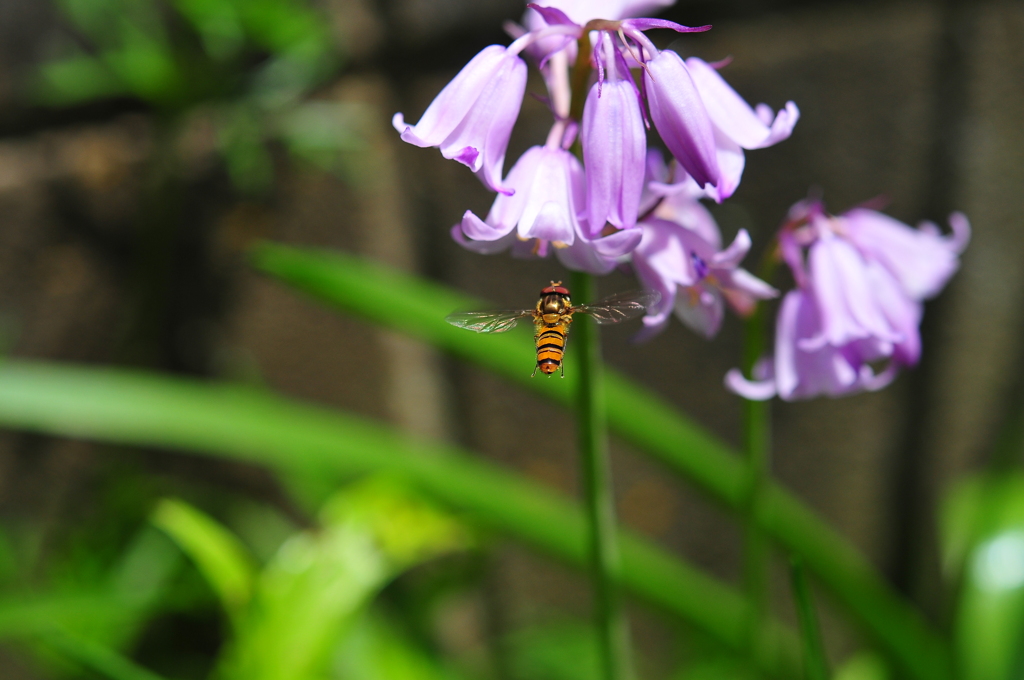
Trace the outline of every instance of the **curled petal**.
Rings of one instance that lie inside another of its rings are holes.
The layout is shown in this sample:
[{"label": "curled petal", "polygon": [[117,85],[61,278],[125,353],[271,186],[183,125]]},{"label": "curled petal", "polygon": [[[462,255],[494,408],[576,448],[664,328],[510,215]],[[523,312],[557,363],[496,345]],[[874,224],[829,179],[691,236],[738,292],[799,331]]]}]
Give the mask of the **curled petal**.
[{"label": "curled petal", "polygon": [[724,379],[724,383],[727,389],[744,398],[753,401],[765,401],[775,396],[777,392],[776,381],[772,378],[761,380],[747,380],[739,370],[734,368],[728,371]]},{"label": "curled petal", "polygon": [[462,233],[467,237],[476,241],[496,241],[506,236],[511,232],[514,225],[504,225],[500,224],[492,225],[482,220],[473,213],[467,210],[464,215],[460,225]]},{"label": "curled petal", "polygon": [[878,211],[860,208],[849,211],[840,218],[848,237],[866,257],[879,261],[889,269],[912,298],[920,300],[932,297],[940,291],[959,266],[958,256],[969,240],[970,228],[966,218],[962,213],[955,213],[949,218],[954,234],[949,237],[941,236],[934,226],[915,229]]},{"label": "curled petal", "polygon": [[747,103],[721,76],[716,69],[699,58],[691,57],[685,60],[698,90],[707,108],[708,114],[716,127],[742,148],[753,149],[770,146],[788,137],[799,118],[799,111],[793,102],[788,102],[785,109],[781,111],[769,127],[762,118],[765,109],[760,109],[761,115],[754,111]]},{"label": "curled petal", "polygon": [[468,238],[464,233],[461,225],[456,225],[451,228],[451,235],[454,241],[466,249],[480,254],[489,255],[498,253],[506,250],[516,242],[517,240],[514,232],[510,232],[505,236],[497,240],[491,241],[475,241]]},{"label": "curled petal", "polygon": [[578,24],[582,25],[593,19],[604,19],[614,21],[631,17],[648,15],[673,4],[676,0],[546,0],[540,4],[547,7],[559,9],[573,21]]},{"label": "curled petal", "polygon": [[690,27],[666,20],[654,18],[637,18],[633,19],[628,19],[622,22],[623,27],[633,28],[640,31],[644,31],[661,28],[668,29],[681,33],[703,32],[711,29],[711,25],[707,25],[698,27]]},{"label": "curled petal", "polygon": [[[772,299],[778,297],[780,293],[777,289],[744,269],[736,268],[731,274],[727,282],[723,282],[727,293],[731,290],[744,294],[750,298],[757,299]],[[751,305],[738,304],[742,313],[749,313]]]},{"label": "curled petal", "polygon": [[[790,137],[794,128],[800,117],[800,112],[796,104],[791,101],[787,101],[784,108],[779,111],[774,120],[770,122],[770,131],[768,136],[761,144],[758,148],[763,148],[771,146]],[[762,107],[770,112],[770,108],[763,104],[758,105],[759,116]]]},{"label": "curled petal", "polygon": [[468,166],[492,190],[503,190],[500,182],[504,158],[512,128],[518,116],[526,83],[527,70],[525,62],[499,45],[491,45],[477,54],[436,97],[415,126],[407,126],[401,113],[395,115],[392,122],[404,141],[422,147],[437,146],[445,158],[456,160]]},{"label": "curled petal", "polygon": [[744,229],[740,229],[733,241],[728,248],[715,254],[711,262],[713,266],[720,267],[736,268],[745,257],[753,244],[748,232]]}]

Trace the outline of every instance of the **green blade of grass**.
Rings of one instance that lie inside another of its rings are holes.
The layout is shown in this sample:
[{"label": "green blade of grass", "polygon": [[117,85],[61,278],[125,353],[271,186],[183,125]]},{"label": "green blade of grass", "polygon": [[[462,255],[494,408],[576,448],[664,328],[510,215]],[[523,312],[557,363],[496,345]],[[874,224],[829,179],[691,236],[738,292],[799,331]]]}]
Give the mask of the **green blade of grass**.
[{"label": "green blade of grass", "polygon": [[[414,337],[481,366],[564,405],[570,407],[577,373],[572,353],[568,353],[565,380],[530,380],[533,348],[525,332],[482,336],[448,325],[443,318],[452,311],[486,307],[485,303],[444,287],[387,268],[361,258],[340,253],[263,243],[251,251],[255,267],[338,309]],[[875,642],[916,680],[947,680],[952,672],[948,645],[912,606],[888,586],[860,553],[781,486],[766,482],[751,511],[754,519],[767,535],[804,560],[806,564],[854,616]],[[733,511],[741,512],[746,498],[747,473],[743,464],[731,449],[654,395],[609,369],[605,379],[609,427],[616,433],[681,474]]]},{"label": "green blade of grass", "polygon": [[[118,443],[174,448],[338,477],[375,472],[394,474],[482,523],[578,568],[587,564],[583,516],[576,505],[534,483],[449,447],[412,439],[365,420],[292,401],[263,390],[216,383],[207,383],[124,370],[87,368],[25,361],[8,361],[0,365],[0,424],[38,432]],[[706,575],[638,536],[622,531],[622,585],[637,596],[690,622],[739,652],[744,654],[745,603],[733,589]],[[753,662],[770,677],[794,677],[798,663],[796,641],[791,632],[777,625],[767,626]]]},{"label": "green blade of grass", "polygon": [[43,642],[66,658],[111,680],[163,680],[162,677],[144,668],[110,648],[62,631],[57,630],[44,634],[41,638]]}]

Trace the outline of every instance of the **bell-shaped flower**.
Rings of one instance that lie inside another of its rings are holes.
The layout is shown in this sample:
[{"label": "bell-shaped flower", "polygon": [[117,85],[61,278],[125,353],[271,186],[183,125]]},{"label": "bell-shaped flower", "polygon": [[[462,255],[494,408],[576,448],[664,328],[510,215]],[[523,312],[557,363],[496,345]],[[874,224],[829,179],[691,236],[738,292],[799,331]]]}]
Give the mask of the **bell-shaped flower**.
[{"label": "bell-shaped flower", "polygon": [[[645,328],[639,339],[650,337],[663,329],[673,311],[682,322],[696,332],[708,338],[714,337],[721,327],[726,302],[741,314],[749,314],[757,300],[778,296],[778,291],[738,266],[752,245],[749,234],[741,229],[732,244],[724,250],[701,236],[697,231],[664,219],[652,218],[642,222],[643,238],[632,255],[632,263],[639,279],[646,288],[658,291],[662,297],[644,319]],[[693,200],[695,214],[705,209]],[[710,214],[702,219],[711,219]]]},{"label": "bell-shaped flower", "polygon": [[668,149],[687,173],[700,186],[717,185],[721,179],[713,125],[692,77],[682,59],[672,50],[664,50],[648,61],[644,74],[644,83],[651,119]]},{"label": "bell-shaped flower", "polygon": [[963,214],[951,215],[952,236],[942,237],[933,225],[916,230],[874,211],[859,208],[836,218],[826,215],[818,202],[802,202],[794,206],[780,236],[780,249],[799,286],[785,297],[777,319],[774,355],[754,380],[748,380],[737,370],[730,371],[725,382],[732,390],[750,399],[765,399],[777,395],[786,400],[801,399],[822,395],[837,396],[878,389],[890,383],[903,367],[916,365],[921,355],[920,325],[923,299],[938,293],[958,266],[957,257],[968,241],[970,228]]},{"label": "bell-shaped flower", "polygon": [[726,387],[748,399],[762,400],[777,396],[788,401],[826,395],[834,397],[880,389],[890,383],[897,374],[894,364],[877,374],[862,358],[853,346],[838,347],[827,344],[808,350],[809,341],[823,333],[823,324],[818,305],[809,291],[797,289],[787,293],[782,302],[777,318],[774,357],[770,362],[763,362],[756,368],[754,380],[748,380],[736,369],[729,370],[725,378]]},{"label": "bell-shaped flower", "polygon": [[870,278],[868,261],[846,240],[825,229],[817,241],[810,246],[808,257],[810,287],[819,310],[821,333],[803,340],[808,350],[816,349],[826,344],[839,347],[856,340],[871,340],[883,343],[894,343],[903,339],[898,330],[894,328],[884,313],[878,290]]},{"label": "bell-shaped flower", "polygon": [[847,212],[839,218],[846,236],[865,257],[882,263],[897,279],[908,295],[917,301],[933,297],[940,291],[959,266],[958,256],[965,249],[970,237],[970,226],[963,213],[954,213],[949,220],[952,231],[951,236],[942,236],[934,224],[926,223],[916,229],[874,210],[859,208]]},{"label": "bell-shaped flower", "polygon": [[759,104],[755,110],[725,81],[714,66],[696,57],[688,57],[686,64],[714,126],[728,138],[744,149],[748,150],[766,148],[786,139],[790,136],[800,114],[794,102],[790,101],[776,115],[766,104]]},{"label": "bell-shaped flower", "polygon": [[[760,104],[754,109],[723,79],[714,66],[696,57],[686,59],[685,64],[712,124],[716,158],[719,171],[719,181],[712,186],[705,187],[705,196],[719,202],[731,196],[739,186],[745,166],[744,149],[750,150],[771,146],[789,137],[800,115],[796,104],[791,101],[776,115],[766,104]],[[679,177],[676,182],[684,182],[689,178]]]},{"label": "bell-shaped flower", "polygon": [[523,60],[500,45],[492,45],[479,52],[433,100],[415,126],[406,125],[402,113],[396,113],[392,122],[404,141],[422,147],[439,147],[445,158],[457,160],[473,170],[485,185],[494,190],[510,193],[501,183],[504,159],[512,129],[519,113],[526,85],[527,67]]},{"label": "bell-shaped flower", "polygon": [[460,225],[464,236],[475,241],[498,241],[516,229],[519,240],[537,239],[560,246],[573,244],[581,228],[578,215],[585,206],[586,194],[583,167],[573,155],[560,147],[536,146],[526,151],[509,173],[505,182],[516,190],[512,195],[498,194],[485,220],[467,210]]},{"label": "bell-shaped flower", "polygon": [[[626,68],[624,77],[620,77],[617,59],[608,59],[607,78],[593,85],[586,100],[580,132],[584,159],[587,170],[587,207],[589,224],[596,233],[600,233],[607,222],[619,228],[635,227],[644,181],[646,154],[646,132],[640,107],[639,95]],[[603,37],[605,43],[610,43],[610,39]],[[614,51],[609,44],[607,52]]]}]

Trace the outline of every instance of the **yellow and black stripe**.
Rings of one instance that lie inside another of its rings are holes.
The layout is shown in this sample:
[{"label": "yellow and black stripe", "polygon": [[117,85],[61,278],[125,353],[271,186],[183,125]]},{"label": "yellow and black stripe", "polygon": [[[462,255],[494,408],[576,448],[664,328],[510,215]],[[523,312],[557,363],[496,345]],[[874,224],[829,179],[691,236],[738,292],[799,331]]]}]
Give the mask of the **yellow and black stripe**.
[{"label": "yellow and black stripe", "polygon": [[539,327],[536,337],[537,359],[537,366],[543,374],[550,375],[558,371],[562,364],[567,332],[567,324],[562,322],[554,324],[545,324]]}]

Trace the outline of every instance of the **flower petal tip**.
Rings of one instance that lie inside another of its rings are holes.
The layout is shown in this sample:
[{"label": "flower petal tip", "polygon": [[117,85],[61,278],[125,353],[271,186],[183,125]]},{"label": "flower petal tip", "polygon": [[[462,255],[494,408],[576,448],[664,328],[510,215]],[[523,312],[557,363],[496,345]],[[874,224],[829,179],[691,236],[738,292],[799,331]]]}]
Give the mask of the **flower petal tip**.
[{"label": "flower petal tip", "polygon": [[734,368],[727,372],[723,381],[726,388],[745,399],[753,401],[765,401],[777,395],[777,389],[774,380],[751,381],[744,377],[740,371]]}]

